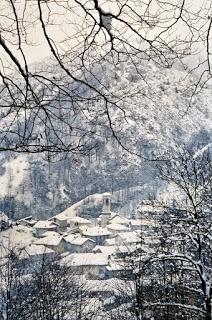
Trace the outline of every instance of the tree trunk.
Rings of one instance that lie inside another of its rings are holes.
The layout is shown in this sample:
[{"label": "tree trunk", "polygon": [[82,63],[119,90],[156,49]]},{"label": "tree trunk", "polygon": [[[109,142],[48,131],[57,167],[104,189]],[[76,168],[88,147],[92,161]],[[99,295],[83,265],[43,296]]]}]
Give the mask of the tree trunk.
[{"label": "tree trunk", "polygon": [[211,299],[209,298],[207,298],[205,303],[206,307],[206,315],[205,320],[212,320],[212,312]]}]

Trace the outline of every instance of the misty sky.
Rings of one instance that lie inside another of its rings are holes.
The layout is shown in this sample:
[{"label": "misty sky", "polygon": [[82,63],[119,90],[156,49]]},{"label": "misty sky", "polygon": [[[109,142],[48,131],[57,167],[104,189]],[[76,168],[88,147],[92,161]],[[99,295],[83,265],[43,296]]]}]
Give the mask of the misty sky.
[{"label": "misty sky", "polygon": [[[27,1],[27,5],[24,11],[24,0],[16,0],[15,5],[21,19],[25,11],[26,20],[30,22],[27,26],[27,38],[24,37],[24,32],[22,37],[23,41],[23,47],[28,63],[33,63],[37,61],[40,61],[51,54],[49,47],[45,39],[44,38],[40,22],[37,21],[38,14],[37,5],[35,0]],[[68,1],[58,0],[49,0],[49,6],[45,7],[49,9],[53,13],[49,22],[50,25],[48,29],[50,37],[58,44],[69,36],[71,36],[77,32],[82,32],[85,25],[82,16],[78,10],[74,1],[69,1],[69,5],[73,5],[72,13],[65,10],[65,7]],[[21,58],[20,52],[17,48],[17,45],[12,45],[16,40],[16,36],[11,37],[9,33],[4,32],[4,27],[7,23],[10,24],[10,18],[14,16],[11,8],[8,4],[8,0],[1,0],[0,5],[0,9],[4,14],[6,18],[1,18],[1,23],[0,27],[3,31],[1,34],[6,40],[10,39],[10,47],[16,56],[23,62]],[[209,0],[187,0],[186,2],[189,9],[196,12],[200,7],[205,8],[209,6],[210,2]],[[107,12],[114,11],[115,9],[114,1],[105,1],[102,5]],[[186,31],[185,26],[179,24],[178,29],[178,36],[184,36]],[[2,49],[0,49],[1,61],[4,66],[6,61],[8,57]],[[66,44],[67,50],[71,50],[71,46],[74,46],[77,41],[77,37],[75,40],[71,40]],[[134,9],[139,11],[139,7],[134,7]],[[137,4],[142,2],[137,0]],[[64,50],[64,43],[59,45],[62,45]],[[25,42],[27,39],[27,45]]]}]

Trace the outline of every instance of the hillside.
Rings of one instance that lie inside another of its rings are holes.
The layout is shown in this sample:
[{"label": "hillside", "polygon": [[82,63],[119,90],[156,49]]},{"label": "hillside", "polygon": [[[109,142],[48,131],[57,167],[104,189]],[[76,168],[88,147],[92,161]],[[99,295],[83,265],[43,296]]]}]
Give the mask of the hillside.
[{"label": "hillside", "polygon": [[[153,159],[167,149],[175,148],[181,144],[199,143],[203,146],[211,141],[212,119],[212,112],[210,107],[212,102],[211,88],[204,88],[193,100],[192,108],[188,108],[193,84],[195,79],[176,67],[164,70],[150,62],[138,62],[135,68],[131,61],[124,61],[116,65],[116,71],[113,66],[106,62],[101,70],[93,70],[98,80],[103,82],[105,86],[109,87],[112,93],[126,94],[123,103],[126,119],[121,110],[111,110],[113,124],[118,138],[129,152],[123,150],[116,139],[112,136],[104,117],[95,117],[89,114],[88,129],[91,122],[95,121],[96,134],[92,138],[92,142],[95,146],[83,157],[72,155],[54,158],[49,163],[44,155],[18,155],[6,153],[1,155],[0,162],[0,209],[16,218],[30,214],[37,217],[48,217],[65,209],[74,203],[93,193],[101,193],[110,191],[118,193],[116,204],[117,210],[133,210],[141,198],[139,188],[146,188],[145,197],[153,197],[161,182],[155,181],[154,170],[154,164],[147,159]],[[98,105],[94,105],[94,109],[98,110]],[[42,131],[42,127],[38,127],[37,131]],[[79,123],[83,119],[76,119]],[[140,157],[133,154],[137,153]]]}]

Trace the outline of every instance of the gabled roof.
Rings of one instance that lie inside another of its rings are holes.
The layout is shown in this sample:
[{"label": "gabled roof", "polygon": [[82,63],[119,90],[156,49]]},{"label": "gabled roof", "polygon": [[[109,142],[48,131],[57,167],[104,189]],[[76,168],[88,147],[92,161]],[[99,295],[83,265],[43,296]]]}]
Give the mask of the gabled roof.
[{"label": "gabled roof", "polygon": [[69,266],[75,266],[79,267],[88,266],[106,266],[108,263],[108,259],[107,255],[100,253],[75,253],[67,256],[62,259],[61,262]]},{"label": "gabled roof", "polygon": [[110,239],[106,239],[104,242],[104,245],[107,246],[112,246],[116,244],[116,238],[108,238]]},{"label": "gabled roof", "polygon": [[82,230],[82,234],[88,237],[105,236],[111,235],[111,232],[106,229],[108,228],[96,227],[88,227],[80,229]]},{"label": "gabled roof", "polygon": [[54,246],[58,246],[63,239],[63,237],[61,235],[54,232],[52,233],[47,235],[47,236],[40,238],[34,242],[34,244],[39,245]]},{"label": "gabled roof", "polygon": [[67,242],[73,245],[82,245],[88,241],[90,241],[94,243],[95,242],[91,239],[84,237],[80,236],[82,235],[71,234],[67,236],[63,239]]},{"label": "gabled roof", "polygon": [[129,220],[126,218],[116,213],[114,213],[111,215],[111,219],[109,221],[110,223],[121,224],[129,224]]},{"label": "gabled roof", "polygon": [[19,222],[22,222],[23,221],[27,223],[27,224],[32,226],[36,224],[37,220],[35,220],[31,218],[32,219],[28,218],[29,219],[26,218],[22,218],[24,219],[20,219]]},{"label": "gabled roof", "polygon": [[56,228],[56,226],[52,221],[46,220],[39,220],[34,226],[34,228],[39,228],[37,229],[41,228],[40,229]]},{"label": "gabled roof", "polygon": [[138,249],[138,245],[137,247],[136,244],[123,245],[119,245],[115,244],[117,245],[105,246],[101,246],[99,245],[95,246],[93,250],[92,251],[96,253],[101,253],[109,255],[114,255],[120,253],[130,253],[136,251]]},{"label": "gabled roof", "polygon": [[137,243],[141,242],[141,236],[137,233],[134,231],[130,232],[126,232],[120,233],[116,236],[122,239],[124,241],[122,242],[129,243]]},{"label": "gabled roof", "polygon": [[94,247],[92,251],[95,253],[102,253],[106,255],[110,255],[114,254],[117,250],[117,246],[102,246],[98,245]]},{"label": "gabled roof", "polygon": [[62,236],[57,232],[55,231],[47,231],[43,233],[42,236],[43,237],[58,237],[58,238]]},{"label": "gabled roof", "polygon": [[111,224],[107,225],[107,227],[109,230],[120,231],[129,231],[129,228],[122,224],[114,223],[109,223]]},{"label": "gabled roof", "polygon": [[32,244],[28,246],[23,250],[22,251],[20,255],[21,258],[27,258],[31,256],[41,255],[54,253],[55,252],[51,249],[50,249],[43,245],[38,245]]}]

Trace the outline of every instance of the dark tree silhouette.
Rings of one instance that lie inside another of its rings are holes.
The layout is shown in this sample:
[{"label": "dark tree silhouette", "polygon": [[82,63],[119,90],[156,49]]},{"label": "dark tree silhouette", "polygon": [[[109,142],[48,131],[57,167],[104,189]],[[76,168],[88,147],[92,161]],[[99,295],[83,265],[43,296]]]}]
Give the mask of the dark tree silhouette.
[{"label": "dark tree silhouette", "polygon": [[[116,69],[119,64],[129,61],[134,69],[133,73],[146,83],[149,79],[137,68],[141,61],[151,61],[163,68],[168,68],[177,63],[189,73],[195,71],[200,75],[191,93],[191,97],[211,79],[211,51],[210,44],[212,19],[210,15],[211,9],[211,0],[192,7],[188,0],[160,1],[162,0],[110,1],[105,2],[98,0],[81,1],[75,0],[17,0],[2,0],[0,6],[1,11],[0,36],[1,63],[0,70],[1,83],[0,92],[0,150],[11,150],[17,152],[44,152],[59,153],[63,152],[82,153],[96,146],[94,136],[103,135],[115,137],[125,150],[129,148],[122,138],[119,123],[127,120],[126,106],[130,106],[130,97],[136,93],[127,88],[114,91],[112,79],[116,77]],[[49,56],[47,60],[37,65],[31,64],[31,53],[34,47],[38,60],[43,56],[39,51],[45,51]],[[187,63],[188,57],[197,56],[197,47],[202,48],[200,58],[189,67]],[[105,75],[105,67],[110,66],[109,76]]]}]

